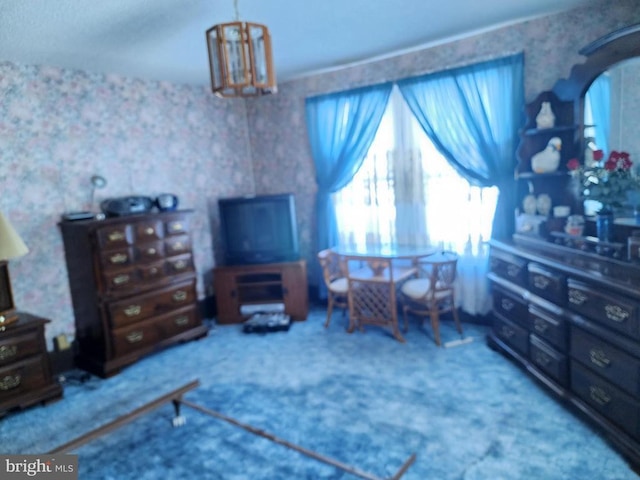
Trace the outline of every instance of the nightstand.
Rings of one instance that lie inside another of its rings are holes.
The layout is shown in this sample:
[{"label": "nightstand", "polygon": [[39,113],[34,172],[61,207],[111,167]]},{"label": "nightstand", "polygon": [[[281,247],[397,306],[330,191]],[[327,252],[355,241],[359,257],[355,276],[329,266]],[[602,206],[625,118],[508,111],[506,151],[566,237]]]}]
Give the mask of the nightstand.
[{"label": "nightstand", "polygon": [[46,402],[62,398],[62,386],[53,379],[44,336],[44,327],[49,320],[22,312],[18,312],[18,320],[8,326],[0,327],[0,416],[4,415],[10,410],[17,408],[25,408],[39,402]]}]

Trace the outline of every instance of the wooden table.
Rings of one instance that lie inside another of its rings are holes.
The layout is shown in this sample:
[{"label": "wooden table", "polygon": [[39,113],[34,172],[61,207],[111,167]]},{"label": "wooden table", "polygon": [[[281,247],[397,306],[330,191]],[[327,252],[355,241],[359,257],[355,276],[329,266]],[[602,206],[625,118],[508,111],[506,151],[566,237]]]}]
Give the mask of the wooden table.
[{"label": "wooden table", "polygon": [[[430,255],[436,252],[436,248],[426,247],[379,247],[355,248],[335,247],[334,251],[343,257],[348,267],[348,283],[349,323],[348,332],[352,333],[356,327],[362,329],[365,324],[390,328],[394,338],[401,342],[406,342],[401,334],[398,325],[396,291],[398,286],[403,282],[416,274],[416,270],[413,266],[413,259]],[[404,265],[400,265],[398,260],[407,260]],[[355,263],[361,265],[356,268]]]}]

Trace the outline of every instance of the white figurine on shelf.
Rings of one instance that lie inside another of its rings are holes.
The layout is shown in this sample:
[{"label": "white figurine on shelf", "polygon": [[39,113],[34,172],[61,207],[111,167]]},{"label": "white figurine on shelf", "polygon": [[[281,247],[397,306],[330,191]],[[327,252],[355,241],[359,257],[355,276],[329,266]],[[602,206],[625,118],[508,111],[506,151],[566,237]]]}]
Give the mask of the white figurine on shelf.
[{"label": "white figurine on shelf", "polygon": [[541,129],[552,128],[555,124],[555,116],[551,108],[551,104],[547,101],[543,101],[540,110],[536,118],[537,129]]},{"label": "white figurine on shelf", "polygon": [[549,141],[545,149],[533,155],[531,159],[531,167],[534,173],[544,173],[553,172],[558,169],[560,161],[560,152],[562,144],[560,137],[552,137]]}]

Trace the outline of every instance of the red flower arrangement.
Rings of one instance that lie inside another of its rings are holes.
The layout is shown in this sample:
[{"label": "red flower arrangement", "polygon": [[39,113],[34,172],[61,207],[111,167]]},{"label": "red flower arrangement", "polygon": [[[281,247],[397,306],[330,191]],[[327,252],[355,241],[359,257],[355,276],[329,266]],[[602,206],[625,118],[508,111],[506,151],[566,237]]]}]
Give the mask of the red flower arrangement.
[{"label": "red flower arrangement", "polygon": [[609,209],[613,207],[619,207],[629,202],[629,195],[637,194],[640,189],[640,180],[632,171],[633,163],[628,152],[612,151],[604,162],[604,154],[602,150],[593,151],[594,166],[582,166],[575,157],[567,162],[567,167],[576,181],[577,194],[582,198],[596,200],[603,204],[603,209]]}]

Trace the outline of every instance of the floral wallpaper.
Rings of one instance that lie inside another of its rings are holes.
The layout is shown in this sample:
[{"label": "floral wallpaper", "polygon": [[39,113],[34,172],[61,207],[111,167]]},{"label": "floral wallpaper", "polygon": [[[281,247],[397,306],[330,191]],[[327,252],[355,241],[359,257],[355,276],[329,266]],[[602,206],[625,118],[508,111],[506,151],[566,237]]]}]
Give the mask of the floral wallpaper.
[{"label": "floral wallpaper", "polygon": [[[193,234],[194,258],[198,273],[198,291],[200,299],[211,294],[211,270],[215,264],[212,234],[216,230],[217,197],[243,195],[254,191],[251,155],[249,147],[245,101],[222,100],[211,95],[208,89],[139,80],[110,75],[97,75],[45,66],[29,66],[0,62],[0,182],[3,194],[0,199],[0,208],[12,223],[30,249],[28,255],[8,262],[16,307],[52,319],[46,330],[49,339],[62,332],[73,338],[75,329],[62,240],[57,224],[63,212],[87,210],[99,211],[99,202],[104,198],[135,194],[153,196],[166,192],[177,194],[180,208],[194,209]],[[108,186],[96,191],[93,205],[90,178],[94,173],[104,176]]]},{"label": "floral wallpaper", "polygon": [[[315,174],[306,135],[304,103],[305,97],[421,74],[525,51],[526,99],[531,100],[541,91],[551,89],[557,79],[568,76],[572,65],[581,61],[578,49],[611,30],[640,21],[640,7],[637,0],[595,0],[591,7],[532,20],[390,58],[280,83],[277,95],[246,100],[219,99],[211,95],[208,89],[41,66],[0,62],[0,207],[31,249],[28,255],[9,261],[15,304],[21,309],[52,319],[46,330],[49,350],[54,336],[63,332],[73,339],[75,328],[61,238],[57,225],[63,212],[94,209],[103,198],[134,194],[154,196],[165,191],[179,196],[181,208],[194,209],[194,251],[200,300],[211,295],[211,270],[216,265],[218,220],[216,202],[218,197],[259,193],[295,192],[302,254],[308,260],[310,284],[318,285],[314,222]],[[92,205],[90,178],[95,173],[105,177],[109,185],[97,191]]]}]

